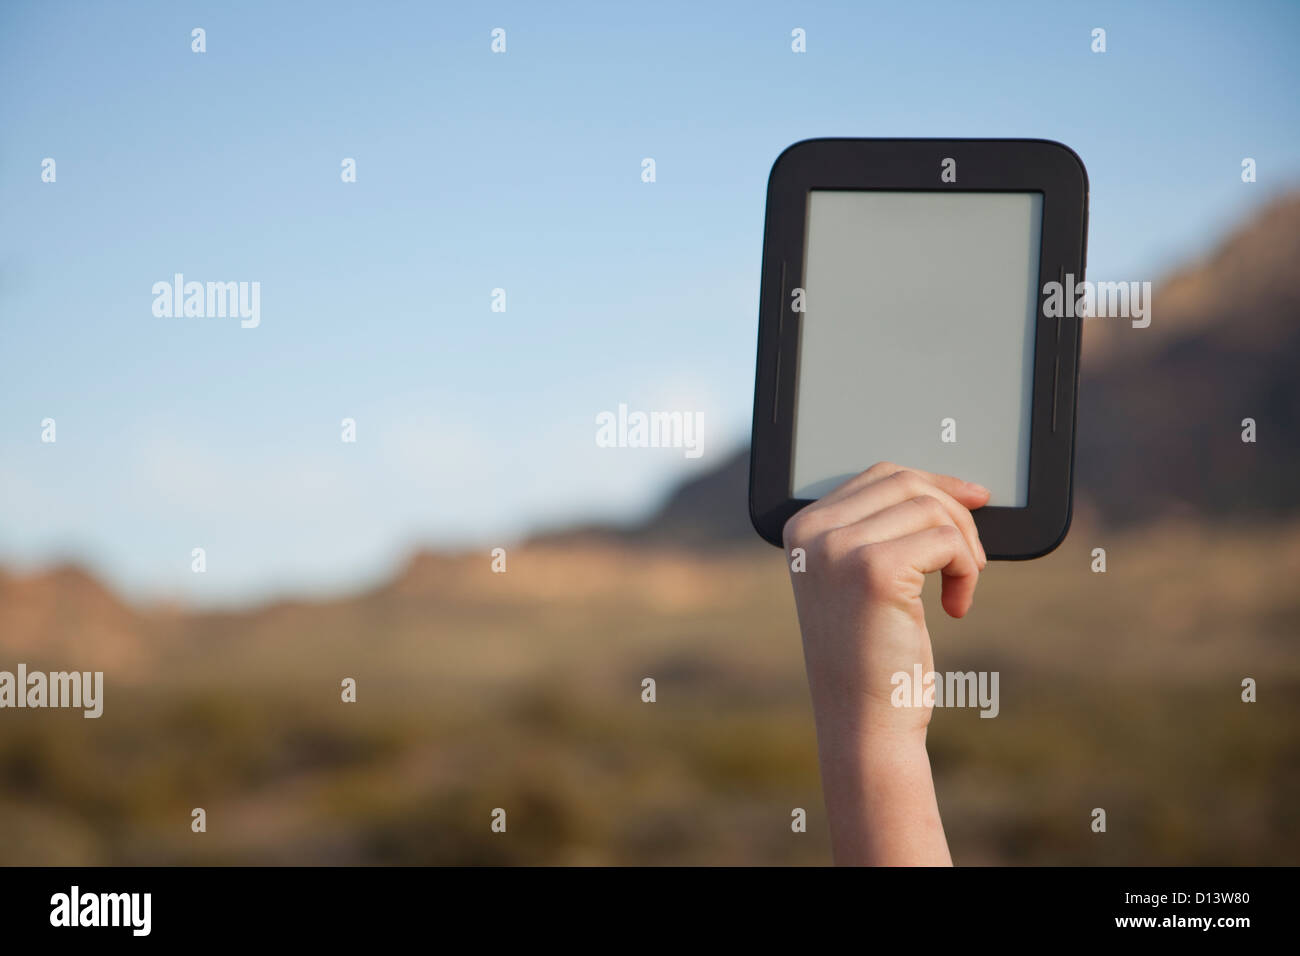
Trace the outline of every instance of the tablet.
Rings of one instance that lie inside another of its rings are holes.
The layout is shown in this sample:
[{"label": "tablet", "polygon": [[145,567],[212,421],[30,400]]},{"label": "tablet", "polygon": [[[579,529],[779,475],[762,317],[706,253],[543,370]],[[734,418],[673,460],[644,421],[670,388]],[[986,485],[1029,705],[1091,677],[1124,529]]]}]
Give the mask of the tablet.
[{"label": "tablet", "polygon": [[1067,146],[1043,140],[820,139],[796,143],[779,156],[769,178],[763,256],[750,481],[750,515],[761,536],[779,547],[785,521],[802,507],[879,461],[953,475],[990,488],[990,503],[973,514],[989,559],[1025,559],[1045,554],[1062,541],[1070,522],[1081,318],[1068,295],[1084,279],[1088,185],[1083,163]]}]

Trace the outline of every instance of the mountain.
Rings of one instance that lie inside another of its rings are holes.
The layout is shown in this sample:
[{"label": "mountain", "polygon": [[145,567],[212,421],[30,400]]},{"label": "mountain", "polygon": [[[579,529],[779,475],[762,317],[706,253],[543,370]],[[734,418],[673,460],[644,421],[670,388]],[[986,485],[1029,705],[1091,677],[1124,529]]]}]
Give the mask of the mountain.
[{"label": "mountain", "polygon": [[[1217,248],[1207,260],[1175,273],[1155,289],[1152,325],[1146,330],[1113,320],[1091,320],[1085,328],[1075,475],[1082,495],[1096,505],[1100,518],[1116,523],[1133,523],[1168,512],[1260,518],[1296,510],[1295,494],[1300,483],[1300,381],[1300,194],[1272,205]],[[1256,422],[1256,442],[1242,442],[1242,421],[1248,417]]]},{"label": "mountain", "polygon": [[[151,655],[145,626],[137,612],[123,603],[88,572],[78,566],[67,564],[28,574],[18,574],[0,569],[0,644],[8,654],[33,665],[53,660],[84,670],[113,668],[120,672],[132,671]],[[12,669],[14,659],[0,665],[0,669]]]},{"label": "mountain", "polygon": [[[1140,330],[1120,319],[1087,319],[1084,331],[1076,457],[1076,502],[1106,524],[1123,525],[1176,514],[1263,518],[1295,510],[1300,478],[1300,383],[1300,192],[1272,203],[1207,256],[1154,284],[1151,326]],[[690,547],[757,542],[747,515],[748,449],[742,449],[710,472],[678,486],[656,513],[637,525],[619,528],[591,526],[543,536],[547,541],[604,538],[649,544],[670,542]],[[1241,421],[1247,417],[1255,420],[1257,441],[1243,443]]]},{"label": "mountain", "polygon": [[529,544],[562,545],[613,543],[652,546],[678,546],[696,549],[762,544],[750,522],[747,502],[749,451],[747,446],[730,455],[719,465],[696,478],[679,484],[648,519],[627,525],[588,524],[542,532],[531,537]]}]

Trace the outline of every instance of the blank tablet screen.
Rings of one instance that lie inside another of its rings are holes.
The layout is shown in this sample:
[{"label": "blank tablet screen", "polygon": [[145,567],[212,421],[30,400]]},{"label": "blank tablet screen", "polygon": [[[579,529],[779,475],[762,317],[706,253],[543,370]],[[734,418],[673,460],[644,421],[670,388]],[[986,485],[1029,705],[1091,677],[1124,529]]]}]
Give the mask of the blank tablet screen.
[{"label": "blank tablet screen", "polygon": [[[954,475],[989,487],[991,506],[1027,506],[1035,320],[1037,315],[1042,193],[812,190],[809,195],[803,286],[805,308],[800,331],[791,492],[794,498],[816,499],[879,460]],[[945,419],[952,419],[951,442],[942,441]]]}]

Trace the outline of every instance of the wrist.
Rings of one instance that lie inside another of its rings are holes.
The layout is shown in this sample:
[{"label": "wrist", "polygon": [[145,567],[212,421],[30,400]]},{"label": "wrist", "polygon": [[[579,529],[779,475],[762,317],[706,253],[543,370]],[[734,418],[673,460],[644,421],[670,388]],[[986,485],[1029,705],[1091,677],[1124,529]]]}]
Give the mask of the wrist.
[{"label": "wrist", "polygon": [[833,732],[821,737],[819,744],[824,766],[837,772],[882,779],[922,768],[928,776],[929,764],[925,728],[883,729],[876,728],[840,733]]},{"label": "wrist", "polygon": [[821,744],[822,777],[836,863],[853,864],[924,865],[951,865],[938,809],[923,730],[870,735],[856,740],[841,737]]},{"label": "wrist", "polygon": [[840,709],[832,713],[820,707],[815,709],[815,720],[820,749],[824,757],[886,767],[891,764],[905,764],[928,759],[926,748],[929,714],[900,709],[877,702],[864,708]]}]

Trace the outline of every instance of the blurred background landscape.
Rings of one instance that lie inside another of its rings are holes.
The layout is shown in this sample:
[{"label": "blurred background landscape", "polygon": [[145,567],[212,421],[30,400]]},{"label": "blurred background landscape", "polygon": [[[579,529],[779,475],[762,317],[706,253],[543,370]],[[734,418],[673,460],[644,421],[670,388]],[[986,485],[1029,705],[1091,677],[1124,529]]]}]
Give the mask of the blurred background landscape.
[{"label": "blurred background landscape", "polygon": [[[680,488],[643,524],[551,531],[509,551],[506,574],[491,573],[489,552],[419,553],[382,586],[329,600],[278,601],[244,611],[196,613],[172,606],[131,607],[78,567],[0,577],[0,660],[106,670],[105,718],[87,722],[76,712],[6,712],[0,741],[0,861],[5,863],[816,864],[829,858],[799,638],[783,558],[753,536],[745,514],[744,452],[717,470]],[[969,618],[953,623],[926,594],[938,669],[1000,671],[1001,715],[986,721],[974,710],[937,710],[928,740],[953,858],[965,864],[1287,864],[1300,850],[1300,661],[1295,653],[1300,602],[1300,512],[1293,502],[1300,465],[1295,369],[1300,368],[1300,196],[1270,207],[1201,262],[1170,276],[1156,288],[1157,322],[1143,331],[1109,320],[1089,320],[1080,415],[1077,519],[1064,545],[1044,560],[990,565]],[[357,679],[358,703],[339,702],[341,678]],[[192,807],[207,809],[208,833],[189,832]],[[507,809],[508,835],[489,832],[493,808]],[[791,833],[790,811],[808,809],[809,833]],[[1240,418],[1258,420],[1258,443],[1240,441]],[[1107,834],[1089,831],[1092,807],[1108,810]],[[1239,701],[1244,676],[1259,682],[1258,704]],[[641,703],[640,681],[656,678],[658,703]],[[1092,548],[1106,548],[1108,572],[1091,573]]]},{"label": "blurred background landscape", "polygon": [[[1064,141],[1084,159],[1090,179],[1088,279],[1155,283],[1151,327],[1102,318],[1085,323],[1073,530],[1050,557],[988,568],[969,617],[954,623],[926,593],[937,669],[1000,671],[1001,715],[939,709],[928,737],[944,824],[958,864],[1279,864],[1300,862],[1300,480],[1300,7],[1291,1],[865,4],[781,2],[450,6],[398,0],[373,9],[340,3],[11,1],[0,10],[0,670],[104,670],[104,714],[0,709],[0,864],[825,864],[830,861],[801,649],[785,561],[748,526],[746,482],[765,189],[772,162],[790,143],[814,136],[1037,137]],[[261,324],[152,316],[152,285],[179,272],[195,281],[260,282]],[[596,447],[595,416],[618,407],[701,414],[704,452]],[[1258,681],[1258,703],[1240,702],[1243,678]],[[1108,810],[1106,834],[1090,831],[1093,807]],[[491,573],[494,547],[507,548],[507,573]],[[808,833],[791,833],[793,809],[808,811]],[[641,703],[643,678],[657,680],[657,703]],[[492,53],[492,29],[507,30],[508,52]],[[206,573],[191,572],[192,548],[206,548]],[[340,702],[343,679],[356,679],[357,703]],[[489,828],[496,807],[508,811],[507,834]],[[1256,420],[1257,442],[1241,442],[1242,418]],[[355,420],[357,442],[340,441],[342,419]]]}]

